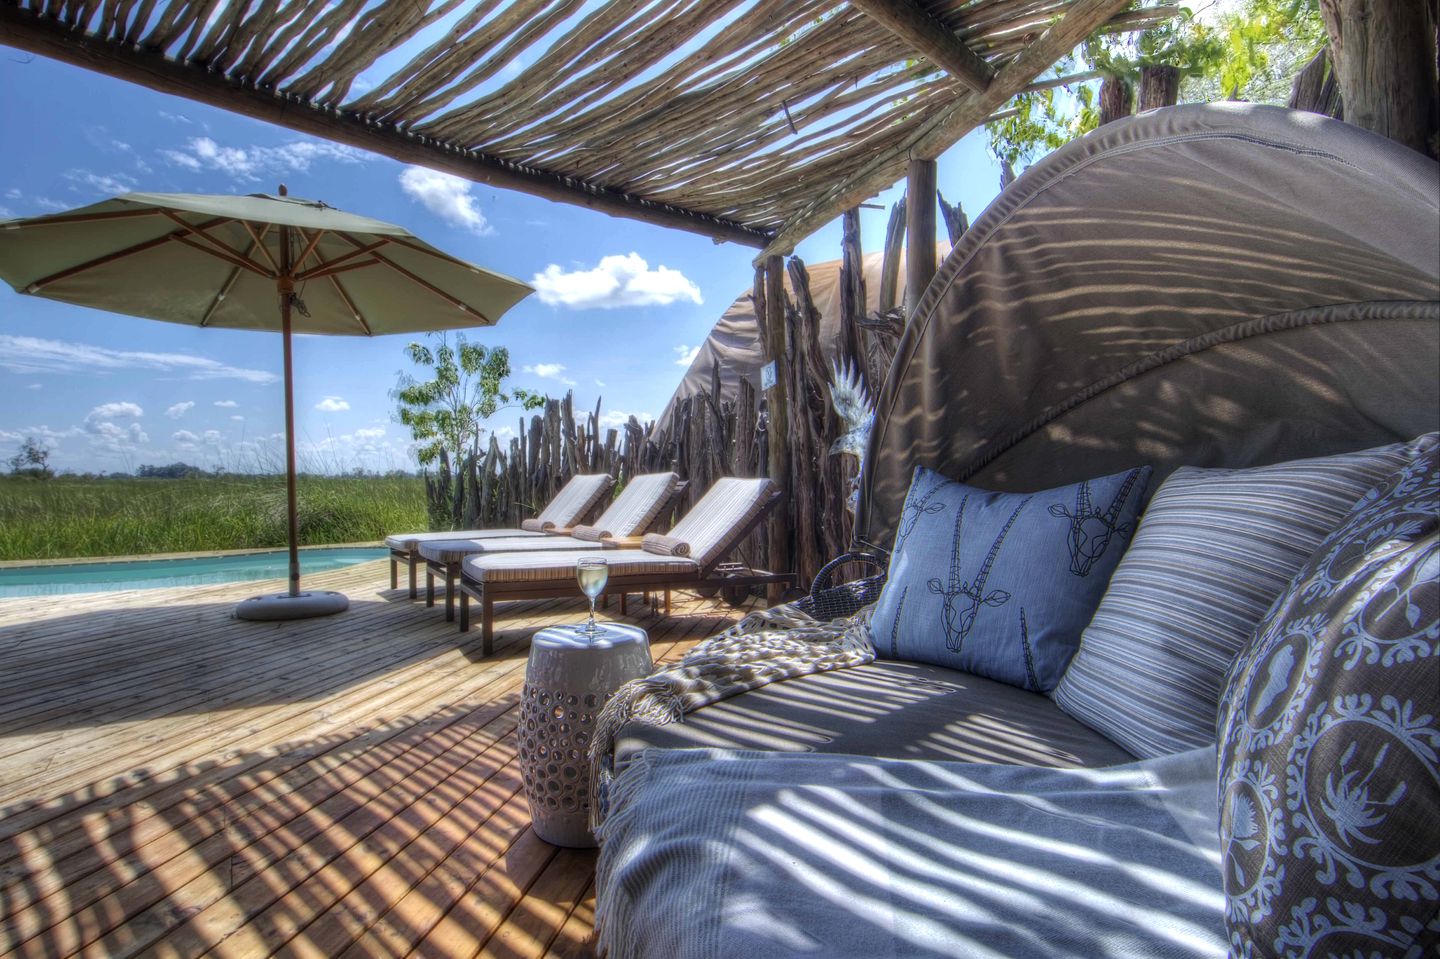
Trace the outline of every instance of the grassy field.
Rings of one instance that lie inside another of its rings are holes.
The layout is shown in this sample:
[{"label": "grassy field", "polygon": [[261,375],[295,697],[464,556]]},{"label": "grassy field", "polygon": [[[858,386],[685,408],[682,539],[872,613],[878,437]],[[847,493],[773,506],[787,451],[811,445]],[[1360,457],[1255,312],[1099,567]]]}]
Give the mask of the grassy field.
[{"label": "grassy field", "polygon": [[[285,546],[286,542],[285,482],[281,476],[215,478],[86,480],[62,477],[46,480],[0,477],[0,560],[51,559]],[[397,531],[427,528],[424,485],[419,478],[302,477],[298,486],[301,545],[374,541]]]}]

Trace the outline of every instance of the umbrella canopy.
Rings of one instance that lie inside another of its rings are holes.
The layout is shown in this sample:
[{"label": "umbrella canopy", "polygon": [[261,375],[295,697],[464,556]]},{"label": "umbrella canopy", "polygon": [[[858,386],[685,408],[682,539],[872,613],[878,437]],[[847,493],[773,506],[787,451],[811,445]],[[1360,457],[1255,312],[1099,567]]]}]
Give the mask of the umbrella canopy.
[{"label": "umbrella canopy", "polygon": [[291,332],[364,336],[489,325],[533,290],[525,284],[447,255],[395,225],[343,212],[320,202],[289,197],[282,185],[279,195],[222,196],[132,193],[66,213],[0,222],[0,275],[19,292],[145,318],[205,327],[278,331],[283,334],[290,569],[288,594],[247,599],[236,613],[250,619],[287,619],[337,612],[349,605],[343,596],[330,592],[304,593],[300,591]]},{"label": "umbrella canopy", "polygon": [[[220,196],[131,193],[66,213],[0,222],[0,276],[20,292],[146,318],[205,327],[280,331],[283,321],[275,298],[280,274],[293,273],[294,291],[305,309],[294,320],[294,330],[314,334],[373,335],[490,325],[532,290],[522,282],[451,257],[395,225],[343,212],[320,202],[284,196]],[[287,237],[292,268],[282,270],[281,236]]]}]

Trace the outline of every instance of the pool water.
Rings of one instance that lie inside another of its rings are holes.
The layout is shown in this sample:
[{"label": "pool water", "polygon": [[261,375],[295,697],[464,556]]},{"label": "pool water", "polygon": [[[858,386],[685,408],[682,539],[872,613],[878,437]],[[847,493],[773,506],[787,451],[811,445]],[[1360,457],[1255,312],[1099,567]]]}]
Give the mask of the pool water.
[{"label": "pool water", "polygon": [[[0,598],[147,588],[201,585],[267,579],[284,579],[288,574],[288,551],[278,550],[248,554],[171,559],[83,563],[0,568]],[[347,547],[300,550],[301,575],[335,570],[388,557],[389,552],[386,548]]]}]

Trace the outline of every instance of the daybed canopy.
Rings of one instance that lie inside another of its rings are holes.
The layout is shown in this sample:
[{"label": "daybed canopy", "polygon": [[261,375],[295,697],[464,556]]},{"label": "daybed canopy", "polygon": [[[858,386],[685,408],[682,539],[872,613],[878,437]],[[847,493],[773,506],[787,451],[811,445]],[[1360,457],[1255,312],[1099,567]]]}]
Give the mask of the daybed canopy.
[{"label": "daybed canopy", "polygon": [[1043,489],[1141,464],[1154,465],[1158,481],[1178,464],[1241,466],[1371,446],[1435,430],[1440,412],[1440,166],[1415,151],[1349,125],[1312,114],[1241,104],[1182,106],[1116,122],[1065,146],[1028,170],[972,225],[935,277],[904,336],[878,406],[863,480],[860,537],[888,548],[914,466],[924,465],[982,487],[1011,490]]}]

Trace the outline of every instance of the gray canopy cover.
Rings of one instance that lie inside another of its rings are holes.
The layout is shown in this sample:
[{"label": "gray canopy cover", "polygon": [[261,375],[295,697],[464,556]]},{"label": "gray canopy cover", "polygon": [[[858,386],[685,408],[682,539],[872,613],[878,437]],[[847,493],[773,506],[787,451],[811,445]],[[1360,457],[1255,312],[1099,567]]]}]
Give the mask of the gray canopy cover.
[{"label": "gray canopy cover", "polygon": [[1153,487],[1178,465],[1245,466],[1374,446],[1434,430],[1440,414],[1440,165],[1403,146],[1326,117],[1268,107],[1225,103],[1171,108],[1116,122],[1062,148],[1031,168],[990,206],[947,258],[918,307],[877,405],[862,491],[860,535],[868,543],[888,548],[914,466],[925,465],[961,481],[1001,490],[1039,490],[1148,463],[1157,469]]}]

